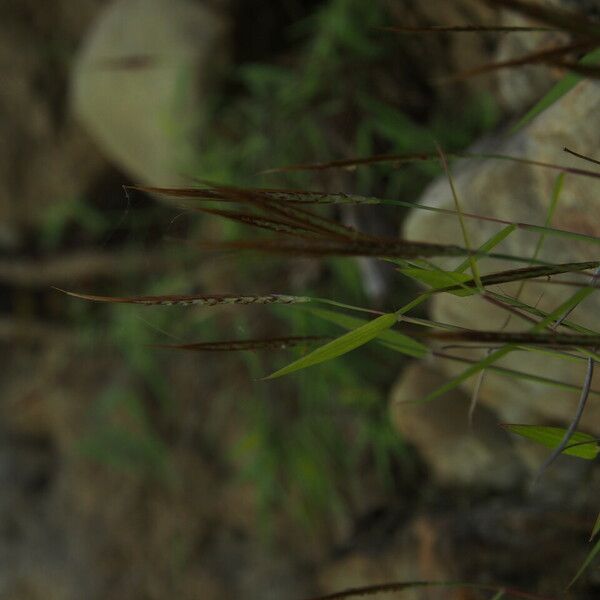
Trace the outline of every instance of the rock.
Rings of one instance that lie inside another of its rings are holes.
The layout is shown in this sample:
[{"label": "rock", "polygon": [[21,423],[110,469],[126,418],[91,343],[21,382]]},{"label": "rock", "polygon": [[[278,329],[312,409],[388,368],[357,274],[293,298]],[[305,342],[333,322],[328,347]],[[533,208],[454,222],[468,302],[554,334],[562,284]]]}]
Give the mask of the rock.
[{"label": "rock", "polygon": [[[597,157],[600,151],[597,133],[600,129],[600,83],[583,82],[517,134],[493,139],[480,144],[473,150],[514,156],[579,168],[591,168],[588,164],[563,152],[565,145],[583,154]],[[463,211],[513,221],[544,224],[557,175],[556,171],[507,161],[470,159],[461,161],[453,167],[456,187]],[[513,422],[566,423],[571,418],[579,396],[579,390],[569,391],[531,381],[517,380],[487,370],[479,396],[482,404],[493,409],[500,421]],[[552,224],[556,228],[600,236],[600,217],[597,210],[600,182],[596,179],[567,174]],[[477,297],[460,298],[447,294],[436,296],[430,305],[431,316],[436,320],[474,329],[497,329],[503,326],[507,313]],[[531,352],[512,352],[499,365],[581,386],[586,365]],[[455,217],[414,210],[406,220],[404,231],[407,239],[463,244],[460,227]],[[598,251],[595,245],[547,235],[538,258],[553,262],[566,262],[598,259]],[[550,312],[574,293],[572,287],[528,282],[521,297],[525,302]],[[539,235],[520,230],[509,236],[496,251],[526,257],[533,256]],[[427,189],[421,201],[424,205],[453,209],[453,202],[447,180],[442,177]],[[600,297],[596,295],[587,299],[573,314],[572,319],[597,331],[600,327]],[[474,248],[488,240],[502,226],[486,221],[468,220],[467,226]],[[580,429],[600,433],[600,406],[592,396]],[[438,366],[449,378],[463,371],[464,364],[444,360]],[[483,273],[507,268],[507,264],[486,259],[480,263]],[[528,326],[514,316],[506,330],[524,330]],[[462,355],[478,359],[483,356],[483,350],[472,350]],[[502,292],[515,294],[517,285],[502,285]],[[477,379],[473,377],[463,386],[470,394]],[[596,388],[600,385],[600,372],[593,380]],[[457,261],[439,261],[447,266]]]},{"label": "rock", "polygon": [[[559,80],[563,75],[560,70],[541,65],[528,65],[517,69],[501,69],[496,72],[498,92],[497,99],[504,110],[513,114],[521,114],[531,106]],[[569,36],[563,32],[551,31],[535,32],[514,33],[500,38],[496,52],[495,61],[500,62],[508,61],[557,46],[564,45],[569,42]],[[502,11],[501,24],[505,26],[532,26],[532,21],[522,16],[509,11]]]},{"label": "rock", "polygon": [[423,404],[413,404],[447,381],[447,377],[437,372],[425,363],[413,363],[406,370],[391,394],[391,414],[393,423],[402,436],[416,447],[431,469],[434,478],[439,484],[455,486],[463,485],[487,488],[504,489],[514,486],[522,477],[523,471],[507,434],[503,431],[490,411],[482,408],[476,412],[472,427],[469,426],[468,415],[470,400],[461,390],[453,390],[434,402]]},{"label": "rock", "polygon": [[107,156],[135,179],[146,184],[159,185],[175,185],[184,183],[183,175],[195,157],[195,139],[216,72],[226,63],[225,41],[227,26],[225,18],[205,4],[188,0],[119,0],[110,3],[91,29],[81,49],[73,72],[72,91],[74,111]]}]

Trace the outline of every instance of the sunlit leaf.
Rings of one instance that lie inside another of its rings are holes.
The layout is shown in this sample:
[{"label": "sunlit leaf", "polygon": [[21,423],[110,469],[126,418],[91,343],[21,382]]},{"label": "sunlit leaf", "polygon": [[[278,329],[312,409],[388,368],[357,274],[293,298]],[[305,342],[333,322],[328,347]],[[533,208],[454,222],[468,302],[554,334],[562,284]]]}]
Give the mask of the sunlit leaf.
[{"label": "sunlit leaf", "polygon": [[[488,367],[489,370],[510,378],[519,379],[570,391],[576,392],[581,390],[581,386],[576,385],[534,374],[503,367],[493,365]],[[478,361],[441,352],[433,352],[433,356],[466,364],[474,364]],[[595,390],[591,389],[590,394],[596,396],[600,396],[600,390]],[[533,348],[528,349],[533,351]]]},{"label": "sunlit leaf", "polygon": [[[549,426],[507,424],[503,426],[513,433],[531,440],[550,448],[556,448],[562,440],[566,430],[565,428]],[[571,437],[568,446],[562,452],[566,454],[589,460],[595,459],[599,452],[598,440],[591,435],[579,432],[575,432]]]},{"label": "sunlit leaf", "polygon": [[365,344],[393,326],[396,322],[397,318],[395,314],[385,314],[324,345],[292,363],[270,375],[265,379],[272,379],[295,372],[300,370],[332,359],[347,353]]},{"label": "sunlit leaf", "polygon": [[[395,330],[389,329],[380,333],[374,341],[380,343],[393,350],[417,358],[424,358],[429,352],[427,346],[418,341]],[[369,322],[365,320],[357,317],[347,315],[342,313],[320,308],[307,307],[307,310],[312,314],[348,330],[353,330]]]}]

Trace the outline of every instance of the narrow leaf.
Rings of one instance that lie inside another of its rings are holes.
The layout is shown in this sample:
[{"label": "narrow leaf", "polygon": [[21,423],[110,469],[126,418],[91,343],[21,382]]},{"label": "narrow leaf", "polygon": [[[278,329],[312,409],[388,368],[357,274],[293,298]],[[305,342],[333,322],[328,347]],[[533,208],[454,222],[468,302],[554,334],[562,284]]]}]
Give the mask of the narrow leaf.
[{"label": "narrow leaf", "polygon": [[[427,402],[439,397],[451,390],[457,387],[474,375],[487,368],[503,358],[503,357],[519,347],[512,344],[509,344],[494,351],[475,364],[474,364],[445,384],[430,393],[419,402]],[[562,316],[580,303],[595,290],[593,288],[583,288],[577,292],[570,298],[565,301],[550,313],[546,314],[542,320],[532,327],[531,332],[539,332],[545,329]]]},{"label": "narrow leaf", "polygon": [[[375,341],[395,351],[417,358],[424,358],[429,352],[428,347],[420,342],[393,329],[388,329],[379,334]],[[325,309],[313,307],[305,307],[311,314],[337,325],[348,330],[353,330],[364,325],[369,322],[364,319]]]},{"label": "narrow leaf", "polygon": [[600,513],[599,513],[594,524],[590,537],[590,541],[592,541],[600,531]]},{"label": "narrow leaf", "polygon": [[[508,304],[537,317],[544,318],[548,317],[548,313],[536,307],[531,306],[515,298],[486,290],[486,294],[494,298],[497,298],[500,302]],[[568,320],[562,320],[561,326],[583,334],[596,335],[600,335],[599,333]]]},{"label": "narrow leaf", "polygon": [[473,276],[473,280],[479,290],[482,288],[477,262],[472,253],[469,233],[463,216],[457,191],[448,163],[446,156],[441,147],[436,144],[439,156],[450,187],[459,222],[464,244],[470,254],[468,258],[470,265],[469,265]]},{"label": "narrow leaf", "polygon": [[[541,277],[548,277],[564,273],[579,272],[599,267],[600,263],[596,261],[588,261],[587,262],[556,264],[558,265],[528,267],[520,269],[513,269],[489,274],[480,278],[483,287],[527,280]],[[436,271],[412,268],[399,269],[402,273],[429,285],[437,292],[450,292],[460,296],[466,296],[477,292],[475,280],[465,274],[440,270]]]},{"label": "narrow leaf", "polygon": [[283,368],[270,375],[265,379],[273,379],[332,359],[347,353],[367,343],[385,331],[389,329],[396,323],[397,319],[395,314],[385,314],[330,342]]},{"label": "narrow leaf", "polygon": [[[491,238],[482,244],[478,249],[477,254],[484,254],[489,252],[503,241],[518,228],[516,224],[509,224],[491,237]],[[470,259],[465,259],[460,265],[455,268],[454,273],[463,273],[470,265]],[[472,217],[472,215],[463,212],[463,217]]]},{"label": "narrow leaf", "polygon": [[[565,428],[548,426],[509,424],[502,425],[511,432],[536,442],[550,448],[556,448],[562,440],[566,430]],[[591,435],[579,432],[576,432],[571,436],[569,445],[562,452],[566,454],[589,460],[594,460],[600,451],[597,439]]]},{"label": "narrow leaf", "polygon": [[[580,386],[549,378],[525,372],[493,365],[488,367],[489,370],[511,378],[520,379],[566,390],[576,392],[580,391]],[[476,364],[477,361],[441,352],[433,352],[432,354],[437,357],[467,364]],[[600,390],[590,390],[590,394],[600,397]]]}]

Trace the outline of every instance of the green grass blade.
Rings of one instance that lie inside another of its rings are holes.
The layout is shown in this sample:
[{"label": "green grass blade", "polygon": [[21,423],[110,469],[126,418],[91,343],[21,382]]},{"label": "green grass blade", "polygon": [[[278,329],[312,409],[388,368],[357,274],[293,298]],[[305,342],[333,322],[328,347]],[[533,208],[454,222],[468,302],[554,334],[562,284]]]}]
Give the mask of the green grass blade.
[{"label": "green grass blade", "polygon": [[[511,378],[524,380],[574,392],[580,392],[581,386],[575,385],[533,374],[515,370],[509,368],[492,365],[487,369]],[[434,356],[445,359],[474,365],[476,361],[435,351]],[[600,397],[600,391],[591,389],[590,394]],[[529,350],[535,350],[530,347]],[[520,349],[526,350],[525,347]]]},{"label": "green grass blade", "polygon": [[600,238],[598,237],[571,231],[537,225],[525,223],[518,223],[517,227],[526,231],[536,232],[541,234],[564,238],[575,241],[579,241],[591,243],[596,245],[600,245]]},{"label": "green grass blade", "polygon": [[[425,269],[409,267],[400,269],[402,273],[428,285],[434,288],[427,293],[434,293],[449,292],[461,296],[468,296],[479,292],[476,282],[465,274],[445,271],[441,269]],[[508,283],[543,277],[548,277],[566,273],[583,271],[597,268],[600,264],[594,260],[589,262],[568,263],[536,267],[529,267],[521,269],[512,269],[489,274],[480,278],[479,283],[483,287]]]},{"label": "green grass blade", "polygon": [[508,354],[517,347],[510,345],[497,350],[488,355],[480,361],[474,364],[445,384],[436,389],[418,402],[423,403],[428,402],[443,395],[462,384],[465,381],[482,370],[487,368]]},{"label": "green grass blade", "polygon": [[[457,387],[474,375],[482,370],[487,368],[514,350],[519,347],[515,345],[511,344],[496,350],[477,363],[468,368],[462,373],[438,388],[419,401],[421,403],[430,401],[440,396]],[[553,311],[545,316],[542,320],[530,329],[531,332],[538,332],[543,330],[563,315],[575,307],[588,296],[595,291],[595,288],[582,288]]]},{"label": "green grass blade", "polygon": [[[486,253],[492,250],[496,246],[506,239],[511,233],[517,229],[517,224],[510,224],[505,227],[494,235],[491,238],[478,248],[478,254]],[[470,265],[470,260],[466,258],[455,270],[456,273],[463,273]],[[463,212],[463,216],[466,216]]]},{"label": "green grass blade", "polygon": [[371,321],[320,347],[299,359],[266,377],[265,379],[274,379],[332,359],[347,353],[365,344],[375,338],[383,332],[391,328],[397,321],[396,314],[385,314]]},{"label": "green grass blade", "polygon": [[[437,148],[442,164],[445,173],[448,180],[460,226],[463,239],[466,249],[471,252],[471,247],[470,238],[463,215],[458,195],[452,175],[449,168],[446,156],[442,150],[438,145]],[[468,255],[469,266],[473,275],[473,279],[478,289],[482,290],[483,289],[481,284],[477,262],[472,254]]]},{"label": "green grass blade", "polygon": [[[520,309],[534,316],[544,318],[548,316],[548,313],[536,307],[533,307],[515,298],[487,290],[486,293],[492,297],[497,299],[500,301]],[[568,320],[561,321],[561,326],[583,334],[596,335],[600,333]]]},{"label": "green grass blade", "polygon": [[[395,351],[408,355],[415,358],[422,358],[429,354],[429,350],[427,346],[418,341],[395,330],[389,329],[382,332],[377,336],[376,341]],[[309,313],[348,330],[353,330],[369,322],[360,318],[329,310],[320,308],[306,307]]]},{"label": "green grass blade", "polygon": [[[562,440],[566,430],[565,428],[548,426],[509,424],[503,426],[513,433],[543,445],[549,448],[556,448]],[[570,438],[569,446],[564,449],[562,453],[589,460],[595,459],[600,451],[597,440],[591,435],[579,432],[575,432]]]},{"label": "green grass blade", "polygon": [[[550,227],[552,221],[564,186],[565,173],[560,173],[557,177],[554,184],[551,199],[550,205],[547,212],[544,227]],[[546,236],[549,235],[545,232],[542,232],[537,241],[533,256],[533,258],[537,258],[545,241]]]}]

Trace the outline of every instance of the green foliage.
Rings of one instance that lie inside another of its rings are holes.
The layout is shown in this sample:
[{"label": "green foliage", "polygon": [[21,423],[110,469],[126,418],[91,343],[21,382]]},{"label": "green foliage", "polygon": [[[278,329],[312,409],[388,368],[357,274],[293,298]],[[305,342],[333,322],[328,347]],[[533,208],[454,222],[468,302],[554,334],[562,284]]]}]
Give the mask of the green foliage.
[{"label": "green foliage", "polygon": [[56,203],[47,208],[44,214],[44,218],[40,232],[40,244],[47,250],[53,250],[59,247],[69,226],[78,227],[95,238],[105,233],[109,225],[107,218],[99,210],[95,209],[81,199],[76,199]]},{"label": "green foliage", "polygon": [[[507,424],[505,428],[514,433],[550,448],[556,448],[560,443],[566,431],[564,428],[547,426]],[[588,434],[577,432],[570,437],[569,446],[562,451],[566,454],[589,460],[595,459],[600,451],[597,439]]]},{"label": "green foliage", "polygon": [[[245,64],[232,77],[242,91],[235,99],[214,98],[214,107],[206,114],[204,126],[206,142],[199,153],[197,165],[190,167],[193,173],[205,180],[255,185],[258,172],[280,165],[330,159],[339,153],[339,141],[347,136],[349,131],[332,132],[330,122],[353,122],[356,154],[369,154],[377,147],[383,146],[394,152],[432,150],[435,139],[448,149],[460,149],[497,122],[499,112],[489,95],[468,99],[464,107],[448,119],[447,107],[434,113],[429,124],[419,124],[404,112],[368,92],[373,86],[369,76],[397,54],[397,42],[376,29],[388,23],[389,16],[384,2],[364,2],[360,0],[329,0],[310,18],[296,27],[295,34],[306,40],[295,65],[283,67],[275,64]],[[440,169],[436,164],[420,162],[397,172],[385,174],[386,196],[416,194]],[[276,183],[305,186],[312,180],[303,173],[287,173],[283,178],[263,178],[265,185]],[[362,172],[358,175],[357,190],[361,192],[372,190],[376,182],[375,173]],[[351,145],[343,152],[352,153]]]},{"label": "green foliage", "polygon": [[166,480],[168,473],[167,469],[168,451],[167,447],[154,430],[150,422],[142,401],[131,391],[119,388],[111,388],[93,405],[92,424],[88,433],[84,434],[75,448],[80,454],[107,467],[135,474],[142,474]]},{"label": "green foliage", "polygon": [[[447,148],[461,148],[495,124],[499,113],[490,97],[469,99],[464,108],[450,119],[440,111],[428,124],[417,124],[408,114],[368,93],[372,86],[365,77],[397,53],[397,42],[375,29],[390,22],[384,3],[359,0],[331,0],[292,32],[303,44],[293,65],[245,64],[233,76],[240,93],[235,99],[216,98],[204,126],[207,132],[198,160],[191,170],[201,180],[256,185],[314,186],[313,177],[302,173],[256,177],[263,169],[310,160],[328,160],[340,154],[338,138],[349,133],[330,134],[331,123],[352,121],[354,130],[343,153],[369,154],[381,147],[397,152],[432,149],[435,137]],[[248,474],[261,487],[264,506],[291,506],[285,493],[293,493],[300,513],[315,518],[342,504],[331,482],[336,473],[346,473],[351,480],[352,462],[365,453],[375,455],[380,477],[390,481],[393,463],[402,453],[403,445],[392,430],[378,384],[373,383],[374,373],[379,370],[373,360],[349,357],[321,367],[313,367],[306,376],[300,371],[293,381],[298,387],[297,413],[291,423],[280,424],[278,412],[268,409],[268,401],[254,388],[244,403],[250,424],[245,448],[251,448]],[[354,185],[359,193],[370,194],[385,181],[385,195],[412,197],[440,170],[435,163],[421,162],[393,172],[359,171]],[[358,304],[365,303],[354,261],[330,260],[327,264],[331,279],[327,295]],[[360,440],[353,452],[343,447],[344,430],[324,417],[318,418],[334,387],[340,403],[351,405]],[[390,328],[374,339],[407,356],[424,356],[425,346]],[[313,314],[349,331],[365,321],[316,307]],[[285,310],[284,322],[294,326],[299,313]],[[252,373],[256,379],[265,375],[255,364]],[[298,471],[300,467],[313,474],[305,479]],[[356,360],[363,369],[356,370]],[[233,227],[228,235],[237,233]]]},{"label": "green foliage", "polygon": [[[299,373],[293,378],[293,388],[288,385],[255,383],[240,407],[238,397],[231,399],[248,420],[249,426],[234,450],[236,460],[244,465],[243,474],[258,488],[264,531],[269,534],[273,510],[283,508],[306,527],[315,528],[322,526],[324,519],[342,520],[352,506],[352,497],[362,490],[356,489],[357,471],[365,460],[371,460],[377,470],[378,482],[384,491],[393,489],[394,471],[399,460],[405,458],[405,448],[389,423],[386,404],[382,403],[377,381],[388,373],[374,361],[352,355]],[[278,311],[289,325],[302,331],[315,320],[304,311],[294,311],[285,317],[283,309]],[[257,380],[264,372],[264,359],[256,354],[249,353],[243,356],[251,378]]]},{"label": "green foliage", "polygon": [[[428,352],[428,348],[423,344],[395,330],[389,329],[377,333],[376,341],[389,348],[415,358],[422,358],[426,356]],[[306,309],[312,314],[325,320],[335,324],[347,330],[355,331],[361,327],[365,327],[368,323],[363,319],[337,312],[320,308],[311,307]]]},{"label": "green foliage", "polygon": [[[437,109],[424,120],[417,120],[372,92],[370,75],[394,55],[396,41],[376,30],[389,22],[384,3],[359,0],[331,0],[294,32],[305,40],[293,64],[247,64],[237,70],[233,78],[239,92],[233,99],[215,98],[203,124],[205,142],[192,171],[199,179],[257,186],[256,172],[286,164],[329,160],[340,154],[340,139],[344,154],[399,153],[432,153],[435,140],[450,151],[461,149],[482,131],[495,125],[498,114],[490,97],[468,99],[452,118]],[[333,300],[328,303],[335,311],[312,305],[301,310],[312,325],[318,320],[332,327],[337,338],[275,371],[269,380],[295,372],[296,412],[292,420],[277,407],[282,398],[273,398],[256,385],[244,403],[250,427],[238,450],[247,458],[247,472],[260,488],[264,506],[284,505],[293,495],[293,505],[306,515],[343,507],[336,485],[335,473],[350,473],[361,452],[371,454],[382,478],[390,478],[393,463],[402,453],[401,443],[392,431],[378,386],[366,372],[380,372],[376,360],[344,355],[370,341],[369,354],[383,347],[414,359],[430,355],[429,347],[393,327],[399,320],[438,329],[452,326],[413,318],[410,312],[437,292],[460,295],[495,294],[486,287],[543,273],[530,268],[529,274],[495,273],[496,280],[478,276],[476,264],[517,229],[541,235],[557,235],[597,242],[591,238],[550,228],[548,218],[545,226],[509,223],[450,272],[423,261],[398,261],[402,273],[429,286],[429,290],[396,311],[368,321],[342,312],[339,308],[355,308]],[[144,347],[156,341],[156,331],[187,336],[201,321],[196,313],[193,319],[158,309],[142,319],[136,307],[123,307],[110,318],[107,330],[116,341],[127,363],[152,389],[164,410],[168,410],[168,384],[160,374],[157,354]],[[409,208],[414,204],[408,200],[377,200],[374,195],[411,198],[442,169],[432,160],[411,160],[400,169],[390,169],[383,164],[342,178],[355,177],[354,186],[363,197],[340,195],[317,199],[315,203],[372,204]],[[85,452],[110,463],[148,465],[160,463],[160,444],[144,426],[130,438],[133,447],[126,446],[123,428],[102,424]],[[571,389],[567,384],[499,367],[495,363],[510,352],[524,349],[511,343],[469,367],[463,373],[425,399],[433,399],[486,368],[515,377]],[[356,265],[334,259],[329,262],[331,297],[364,304],[357,282]],[[330,407],[326,404],[333,388],[336,392],[336,404],[354,410],[360,421],[352,452],[344,446],[345,432],[327,419],[314,417]],[[588,288],[578,291],[561,309],[546,315],[512,297],[507,301],[541,319],[532,330],[539,331],[578,305],[591,292]],[[276,177],[264,175],[259,184],[314,185],[315,175],[290,170]],[[151,293],[185,291],[185,281],[158,280]],[[251,356],[246,359],[252,377],[259,378],[272,367]],[[203,341],[219,330],[209,316],[201,324]],[[333,124],[351,121],[350,131],[336,131]],[[234,237],[240,226],[229,223],[224,234]],[[103,456],[101,449],[113,445],[117,457]],[[60,232],[64,225],[58,217],[49,229]],[[478,215],[462,215],[458,201],[454,216],[467,219]],[[297,317],[288,312],[283,322],[293,325]],[[464,274],[470,266],[474,277]]]},{"label": "green foliage", "polygon": [[397,320],[395,314],[386,314],[360,326],[319,348],[268,376],[266,379],[274,379],[323,362],[331,360],[353,350],[370,341],[393,326]]}]

